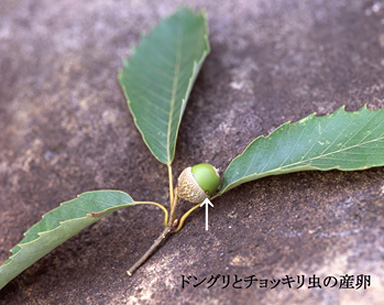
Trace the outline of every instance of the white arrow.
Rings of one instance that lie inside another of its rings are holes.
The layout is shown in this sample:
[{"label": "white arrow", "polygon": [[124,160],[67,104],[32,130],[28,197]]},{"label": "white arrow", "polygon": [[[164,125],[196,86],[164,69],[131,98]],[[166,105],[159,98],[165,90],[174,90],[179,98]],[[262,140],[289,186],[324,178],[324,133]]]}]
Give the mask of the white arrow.
[{"label": "white arrow", "polygon": [[205,230],[208,231],[208,213],[209,205],[213,208],[214,206],[208,198],[206,198],[200,206],[201,207],[203,207],[205,204],[206,209],[205,207],[206,214],[205,221],[206,219],[205,226]]}]

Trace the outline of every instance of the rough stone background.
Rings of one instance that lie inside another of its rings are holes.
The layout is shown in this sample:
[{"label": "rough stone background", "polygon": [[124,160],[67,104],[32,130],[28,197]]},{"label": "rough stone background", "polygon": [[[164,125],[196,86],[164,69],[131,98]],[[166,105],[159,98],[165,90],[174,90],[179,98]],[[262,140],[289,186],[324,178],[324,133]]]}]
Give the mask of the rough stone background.
[{"label": "rough stone background", "polygon": [[[0,304],[309,304],[384,304],[384,169],[377,168],[361,172],[308,172],[268,178],[241,186],[215,201],[215,209],[210,212],[210,232],[204,232],[204,211],[195,213],[180,233],[171,237],[157,253],[130,279],[124,272],[150,245],[162,227],[161,212],[154,208],[136,207],[117,212],[82,232],[55,250],[19,276],[0,292]],[[130,48],[138,43],[140,33],[173,12],[182,1],[22,0],[0,0],[0,262],[6,261],[8,250],[22,238],[22,234],[47,211],[87,190],[109,188],[126,190],[136,200],[151,199],[164,203],[168,201],[166,168],[151,157],[133,123],[117,80],[122,57],[130,55]],[[224,170],[232,158],[241,152],[254,137],[268,133],[287,120],[296,121],[314,112],[324,115],[346,104],[348,110],[357,110],[366,102],[371,109],[384,108],[384,2],[349,0],[301,0],[213,1],[191,0],[187,4],[194,9],[205,8],[209,19],[211,52],[195,85],[181,126],[174,169],[177,175],[184,167],[201,162],[209,162]],[[244,276],[254,274],[258,277],[280,278],[286,275],[315,275],[370,274],[373,279],[368,290],[312,289],[261,289],[181,288],[181,275],[209,276],[217,273]]]}]

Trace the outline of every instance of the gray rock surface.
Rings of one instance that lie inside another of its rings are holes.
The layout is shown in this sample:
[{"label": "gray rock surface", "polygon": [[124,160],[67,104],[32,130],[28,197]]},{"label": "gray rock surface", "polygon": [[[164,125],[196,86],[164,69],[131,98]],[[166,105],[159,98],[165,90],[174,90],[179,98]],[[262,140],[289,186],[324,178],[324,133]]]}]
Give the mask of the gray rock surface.
[{"label": "gray rock surface", "polygon": [[[116,212],[72,238],[20,275],[0,292],[0,304],[286,304],[384,304],[384,169],[377,168],[360,172],[308,172],[268,178],[241,186],[216,200],[210,215],[210,231],[204,232],[204,211],[199,211],[190,217],[184,229],[167,240],[163,247],[130,279],[124,272],[150,245],[162,227],[162,215],[156,208],[136,207]],[[139,34],[173,12],[182,1],[150,1],[0,0],[0,262],[6,261],[8,250],[22,238],[22,234],[47,211],[87,190],[109,188],[126,190],[135,200],[151,200],[168,203],[167,168],[152,158],[134,125],[117,80],[122,56],[129,56],[131,48],[139,42]],[[324,116],[345,104],[348,110],[357,110],[366,102],[370,109],[384,108],[384,2],[345,0],[202,1],[192,0],[187,4],[194,9],[206,9],[209,21],[212,52],[206,61],[195,85],[181,126],[174,168],[176,175],[186,166],[208,161],[223,171],[233,157],[240,153],[251,140],[289,120],[296,121],[314,112]],[[182,288],[182,275],[192,275],[202,279],[217,274],[244,277],[254,274],[257,278],[280,279],[290,274],[297,281],[297,275],[313,276],[371,274],[371,286],[366,289],[308,288],[308,283],[299,289],[280,284],[276,289],[260,288],[258,281],[247,289],[236,289],[230,286],[222,290],[222,281],[209,290],[206,285]],[[180,211],[187,209],[190,204],[184,203]]]}]

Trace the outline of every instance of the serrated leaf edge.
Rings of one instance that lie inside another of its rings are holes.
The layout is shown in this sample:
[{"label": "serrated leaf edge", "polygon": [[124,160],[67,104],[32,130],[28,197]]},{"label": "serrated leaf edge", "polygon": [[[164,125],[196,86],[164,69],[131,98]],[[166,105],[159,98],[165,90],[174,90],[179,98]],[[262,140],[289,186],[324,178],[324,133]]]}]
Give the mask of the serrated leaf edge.
[{"label": "serrated leaf edge", "polygon": [[[13,247],[10,251],[13,254],[0,266],[0,270],[8,265],[13,262],[13,259],[21,252],[24,247],[27,247],[34,243],[38,241],[42,235],[50,234],[55,232],[57,230],[61,229],[63,225],[72,222],[77,221],[83,219],[90,218],[95,220],[95,222],[104,217],[115,210],[129,206],[134,206],[137,204],[134,202],[108,208],[100,212],[96,213],[101,215],[96,217],[91,213],[87,213],[84,217],[73,218],[59,222],[59,226],[55,227],[54,229],[42,231],[35,233],[40,236],[28,242],[23,243],[19,243]],[[85,192],[76,196],[76,198],[68,200],[62,203],[57,207],[53,209],[42,215],[41,220],[43,220],[45,216],[53,211],[53,210],[58,209],[64,205],[78,198],[83,195],[94,192],[95,191],[88,191],[90,192]],[[20,247],[20,249],[15,253],[12,252],[15,247]],[[28,230],[22,234],[25,237]],[[114,192],[120,192],[119,190]],[[113,191],[112,189],[108,191]]]},{"label": "serrated leaf edge", "polygon": [[[205,31],[204,38],[205,50],[199,60],[193,62],[193,67],[192,74],[189,80],[186,94],[182,100],[182,110],[180,114],[179,121],[176,131],[176,137],[178,134],[181,123],[181,120],[185,110],[188,99],[192,90],[193,85],[204,61],[210,51],[210,46],[208,38],[209,34],[209,29],[205,11],[203,9],[199,14],[182,5],[182,8],[189,10],[192,13],[198,16],[202,16],[204,21],[204,27]],[[167,163],[160,160],[156,155],[150,146],[145,138],[144,134],[139,127],[137,123],[137,119],[132,110],[131,105],[131,101],[129,97],[128,93],[124,86],[121,86],[128,103],[127,103],[135,125],[137,129],[140,133],[144,142],[155,158],[160,162],[167,165],[171,165],[175,157],[175,153],[176,145],[174,147],[172,153],[172,158],[170,159],[170,152],[168,151],[167,159]],[[118,73],[118,79],[120,84],[122,84],[123,70],[124,69],[120,69]],[[168,127],[167,136],[167,150],[169,150],[169,144],[170,130]],[[126,57],[123,60],[123,66],[127,67],[129,65],[129,61]],[[162,19],[159,24],[154,26],[159,26],[173,16],[173,15],[168,18]],[[142,36],[147,36],[151,34],[152,30],[147,34]],[[135,54],[131,54],[131,57]]]},{"label": "serrated leaf edge", "polygon": [[[296,122],[292,123],[289,121],[284,123],[275,129],[267,136],[262,135],[256,138],[246,146],[242,153],[235,157],[230,163],[224,173],[223,176],[233,162],[237,159],[241,157],[250,146],[261,138],[267,138],[271,136],[275,133],[283,128],[288,125],[291,125],[312,119],[330,118],[334,116],[338,113],[342,111],[354,114],[357,114],[363,111],[379,111],[384,109],[375,110],[371,110],[367,109],[367,105],[366,104],[358,110],[356,111],[345,111],[345,104],[332,113],[328,115],[320,116],[316,116],[316,112],[315,112],[300,120]],[[251,180],[257,180],[267,176],[285,174],[285,173],[278,172],[283,168],[279,168],[281,167],[265,172],[261,174],[257,173],[243,177],[234,183],[228,184],[225,188],[221,189],[216,196],[220,196],[226,192],[244,183],[248,182],[247,180],[251,177],[258,177]],[[319,168],[310,164],[306,164],[301,167],[297,167],[298,171],[306,171],[311,170],[326,171],[340,168],[340,166],[334,166],[327,168]],[[347,169],[342,171],[348,171],[365,170],[363,169]],[[380,166],[382,165],[374,165],[369,168]]]}]

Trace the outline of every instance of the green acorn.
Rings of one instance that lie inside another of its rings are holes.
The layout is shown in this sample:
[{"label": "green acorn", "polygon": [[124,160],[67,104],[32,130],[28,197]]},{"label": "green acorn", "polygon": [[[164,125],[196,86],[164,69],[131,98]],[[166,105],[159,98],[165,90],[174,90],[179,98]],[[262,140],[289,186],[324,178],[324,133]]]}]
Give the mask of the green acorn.
[{"label": "green acorn", "polygon": [[205,198],[209,198],[216,190],[220,184],[220,177],[216,168],[211,165],[206,163],[201,163],[203,164],[198,164],[192,167],[189,167],[183,170],[178,179],[177,190],[177,196],[186,200],[193,203],[197,203],[202,202]]}]

